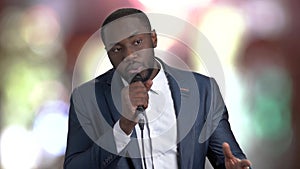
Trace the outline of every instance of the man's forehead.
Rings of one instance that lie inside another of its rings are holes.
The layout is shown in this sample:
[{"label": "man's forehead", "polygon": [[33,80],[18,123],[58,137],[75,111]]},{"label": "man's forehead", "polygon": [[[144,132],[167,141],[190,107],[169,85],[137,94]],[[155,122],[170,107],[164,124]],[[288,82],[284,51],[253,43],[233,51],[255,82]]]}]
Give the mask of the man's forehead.
[{"label": "man's forehead", "polygon": [[106,41],[103,43],[108,47],[121,41],[122,40],[135,35],[137,34],[150,33],[150,29],[146,25],[138,16],[134,15],[129,15],[131,16],[126,16],[118,19],[106,25],[102,28],[104,39],[102,40]]}]

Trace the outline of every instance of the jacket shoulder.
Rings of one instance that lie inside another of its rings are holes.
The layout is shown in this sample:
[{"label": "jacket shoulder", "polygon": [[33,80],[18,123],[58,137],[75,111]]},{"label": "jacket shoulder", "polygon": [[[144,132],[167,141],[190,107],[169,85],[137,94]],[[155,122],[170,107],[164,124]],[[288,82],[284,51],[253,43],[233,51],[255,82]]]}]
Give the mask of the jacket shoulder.
[{"label": "jacket shoulder", "polygon": [[86,82],[78,86],[73,89],[73,93],[74,91],[78,91],[87,90],[89,88],[97,86],[105,85],[110,84],[114,71],[114,69],[111,69],[106,72],[93,79]]},{"label": "jacket shoulder", "polygon": [[[194,79],[199,87],[210,87],[211,83],[213,79],[213,78],[207,76],[196,72],[195,71],[185,70],[174,68],[169,66],[167,68],[171,74],[177,77],[182,77],[179,79],[185,79],[185,82],[187,78],[194,78]],[[188,79],[187,81],[189,81]]]}]

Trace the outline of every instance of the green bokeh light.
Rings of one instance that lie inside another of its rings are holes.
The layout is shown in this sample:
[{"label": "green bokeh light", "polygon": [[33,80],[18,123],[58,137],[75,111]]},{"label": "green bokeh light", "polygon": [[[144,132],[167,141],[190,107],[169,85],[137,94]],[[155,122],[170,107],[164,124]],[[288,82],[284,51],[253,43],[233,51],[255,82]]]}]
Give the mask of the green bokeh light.
[{"label": "green bokeh light", "polygon": [[45,63],[45,65],[33,65],[29,62],[24,61],[20,61],[12,64],[8,69],[6,75],[5,73],[4,96],[3,112],[4,118],[4,126],[12,124],[18,124],[24,126],[31,124],[35,112],[39,104],[35,103],[38,100],[34,99],[29,99],[36,86],[44,81],[51,79],[56,79],[58,74],[58,70],[55,66],[51,66]]},{"label": "green bokeh light", "polygon": [[[25,22],[24,19],[26,9],[20,8],[14,8],[12,7],[5,10],[0,17],[0,56],[1,60],[0,65],[0,69],[2,74],[0,78],[2,91],[1,94],[1,126],[6,127],[4,126],[16,124],[26,127],[30,126],[36,112],[46,99],[59,95],[59,90],[54,87],[50,88],[41,86],[44,82],[51,81],[63,81],[64,76],[63,72],[66,61],[66,55],[64,50],[61,45],[61,39],[53,35],[53,39],[50,33],[46,37],[51,38],[52,42],[43,46],[35,46],[31,43],[26,42],[22,33],[29,26],[34,26],[35,22]],[[45,37],[41,34],[34,34],[37,32],[31,32],[32,36],[39,35],[34,38],[38,39]],[[42,90],[38,93],[36,92],[38,87]],[[39,53],[32,49],[38,48]],[[58,28],[54,33],[58,34],[59,30]]]},{"label": "green bokeh light", "polygon": [[277,68],[269,68],[264,70],[261,74],[257,76],[257,79],[254,90],[253,110],[254,114],[254,128],[257,135],[261,138],[279,139],[285,136],[291,132],[291,112],[290,108],[291,92],[291,81],[287,73],[281,69]]}]

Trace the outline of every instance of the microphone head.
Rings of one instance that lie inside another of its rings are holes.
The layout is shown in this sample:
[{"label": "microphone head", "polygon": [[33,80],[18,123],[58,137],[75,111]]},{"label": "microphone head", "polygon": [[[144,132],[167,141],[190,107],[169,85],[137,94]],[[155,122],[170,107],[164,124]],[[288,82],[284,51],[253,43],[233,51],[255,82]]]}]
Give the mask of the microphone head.
[{"label": "microphone head", "polygon": [[136,82],[140,81],[143,82],[143,78],[142,77],[138,72],[132,79],[130,83],[130,84]]}]

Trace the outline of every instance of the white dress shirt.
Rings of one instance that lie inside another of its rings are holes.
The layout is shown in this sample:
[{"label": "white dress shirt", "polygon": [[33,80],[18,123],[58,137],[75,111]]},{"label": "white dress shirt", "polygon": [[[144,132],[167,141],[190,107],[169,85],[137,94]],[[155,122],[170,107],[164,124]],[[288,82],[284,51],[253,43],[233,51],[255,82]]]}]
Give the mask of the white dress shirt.
[{"label": "white dress shirt", "polygon": [[[149,100],[148,107],[145,111],[148,118],[148,122],[150,131],[150,135],[152,143],[152,149],[153,161],[155,169],[178,169],[176,156],[177,152],[177,132],[176,119],[173,101],[167,79],[162,66],[160,64],[161,68],[159,72],[153,80],[153,84],[149,92]],[[130,137],[132,133],[130,135],[126,135],[120,127],[119,124],[119,120],[114,126],[114,130],[113,132],[118,152],[121,152],[130,141]],[[150,169],[152,168],[152,162],[151,158],[150,145],[149,132],[147,127],[145,124],[144,131],[144,138],[145,152],[147,168]],[[141,155],[144,153],[142,153],[141,130],[137,124],[135,127]],[[129,84],[124,80],[123,81],[125,86]]]}]

